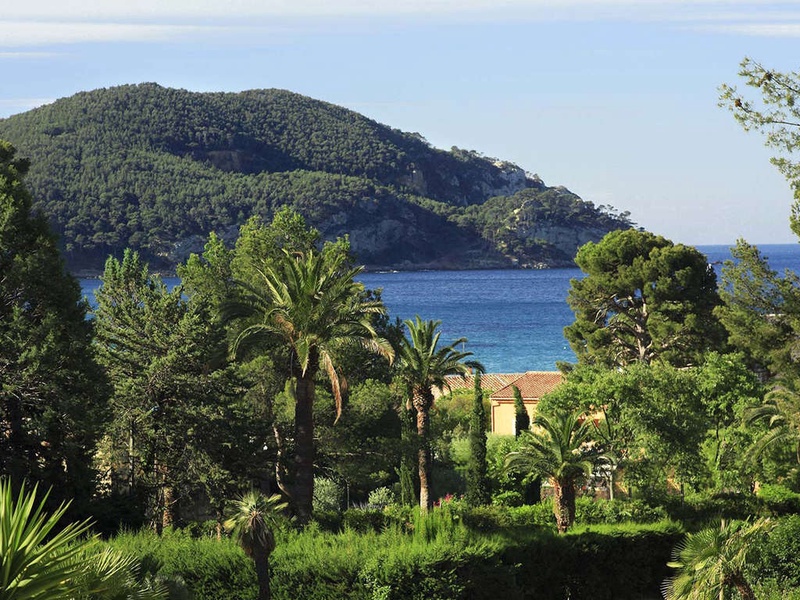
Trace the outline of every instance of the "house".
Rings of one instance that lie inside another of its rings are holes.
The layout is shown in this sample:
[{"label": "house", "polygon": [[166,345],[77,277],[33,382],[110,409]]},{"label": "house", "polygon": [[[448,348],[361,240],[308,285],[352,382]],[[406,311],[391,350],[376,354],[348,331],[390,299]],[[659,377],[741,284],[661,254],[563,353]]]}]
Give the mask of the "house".
[{"label": "house", "polygon": [[[524,404],[532,420],[539,400],[543,395],[553,390],[562,380],[562,374],[557,371],[531,371],[523,373],[486,373],[481,376],[481,386],[484,391],[490,391],[491,421],[491,432],[503,435],[515,435],[515,412],[513,386],[519,388]],[[459,390],[471,390],[474,385],[474,375],[469,374],[464,377],[454,375],[445,377],[445,387],[441,390],[434,389],[434,399]]]},{"label": "house", "polygon": [[516,414],[514,403],[514,386],[519,389],[527,411],[532,421],[540,398],[557,387],[562,382],[562,374],[557,371],[531,371],[521,374],[517,374],[516,378],[492,393],[490,397],[491,407],[491,429],[492,433],[504,435],[515,435]]},{"label": "house", "polygon": [[[440,390],[435,387],[433,390],[435,400],[442,396],[460,390],[472,390],[474,386],[474,374],[468,374],[463,377],[459,375],[451,375],[445,376],[445,384],[444,388]],[[524,375],[524,373],[486,373],[481,375],[481,390],[494,392],[503,388]]]}]

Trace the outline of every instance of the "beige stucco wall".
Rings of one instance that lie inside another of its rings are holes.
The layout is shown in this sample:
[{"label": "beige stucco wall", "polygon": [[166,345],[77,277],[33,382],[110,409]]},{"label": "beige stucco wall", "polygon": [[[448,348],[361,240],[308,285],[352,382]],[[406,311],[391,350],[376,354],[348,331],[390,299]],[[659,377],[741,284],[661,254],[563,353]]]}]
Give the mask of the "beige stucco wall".
[{"label": "beige stucco wall", "polygon": [[[515,409],[513,401],[508,402],[492,402],[492,433],[503,435],[515,435]],[[533,420],[537,402],[524,402],[525,406],[531,420]]]}]

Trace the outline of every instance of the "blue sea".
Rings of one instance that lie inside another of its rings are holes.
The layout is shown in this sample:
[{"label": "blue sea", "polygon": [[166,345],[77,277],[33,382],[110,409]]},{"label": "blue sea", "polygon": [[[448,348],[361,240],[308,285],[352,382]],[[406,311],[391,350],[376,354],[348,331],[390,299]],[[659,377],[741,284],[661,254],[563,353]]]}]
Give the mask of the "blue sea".
[{"label": "blue sea", "polygon": [[[392,318],[411,319],[417,314],[424,319],[441,320],[442,341],[448,343],[463,336],[468,340],[464,347],[491,372],[519,372],[529,370],[554,370],[557,361],[573,362],[575,357],[563,335],[563,328],[572,322],[573,314],[565,302],[571,279],[583,276],[579,269],[539,270],[422,271],[374,273],[363,274],[360,279],[368,289],[382,288],[382,297]],[[774,270],[781,272],[785,269],[800,270],[800,244],[759,246]],[[697,246],[717,269],[724,260],[730,259],[729,246]],[[100,281],[96,279],[83,279],[80,284],[91,301]],[[178,279],[167,279],[168,284],[175,285]]]}]

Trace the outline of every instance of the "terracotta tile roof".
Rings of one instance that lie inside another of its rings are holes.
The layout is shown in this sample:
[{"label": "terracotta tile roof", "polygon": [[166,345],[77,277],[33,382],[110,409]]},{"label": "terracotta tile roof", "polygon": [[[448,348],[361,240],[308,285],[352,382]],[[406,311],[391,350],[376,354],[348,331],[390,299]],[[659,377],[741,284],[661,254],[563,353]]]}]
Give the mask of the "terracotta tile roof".
[{"label": "terracotta tile roof", "polygon": [[513,386],[519,387],[523,400],[528,401],[533,400],[537,400],[560,384],[562,380],[562,374],[557,371],[552,372],[534,371],[530,371],[521,375],[512,382],[494,392],[491,396],[491,401],[513,401],[514,397],[513,390]]},{"label": "terracotta tile roof", "polygon": [[[521,373],[486,373],[481,375],[481,385],[482,389],[494,392],[505,387],[525,374]],[[457,375],[446,376],[445,379],[451,391],[461,389],[472,389],[474,386],[474,375],[469,374],[464,378]],[[445,388],[440,394],[440,391],[434,388],[434,397],[437,398],[450,392]]]}]

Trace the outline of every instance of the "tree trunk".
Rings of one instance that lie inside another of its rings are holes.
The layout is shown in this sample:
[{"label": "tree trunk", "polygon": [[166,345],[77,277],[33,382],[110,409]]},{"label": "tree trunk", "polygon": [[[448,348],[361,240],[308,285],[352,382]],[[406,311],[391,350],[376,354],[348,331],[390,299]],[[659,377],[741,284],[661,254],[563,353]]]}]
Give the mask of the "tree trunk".
[{"label": "tree trunk", "polygon": [[166,529],[171,528],[174,524],[174,517],[175,513],[174,506],[175,502],[174,495],[174,490],[172,486],[166,483],[163,490],[163,507],[162,520],[163,528]]},{"label": "tree trunk", "polygon": [[259,590],[258,595],[258,600],[271,600],[270,578],[269,555],[262,550],[255,550],[252,557],[254,561]]},{"label": "tree trunk", "polygon": [[575,515],[575,494],[574,481],[567,479],[553,480],[554,494],[554,512],[557,524],[558,533],[564,533],[570,528],[574,521]]},{"label": "tree trunk", "polygon": [[756,600],[756,597],[751,587],[739,571],[731,576],[731,580],[743,600]]},{"label": "tree trunk", "polygon": [[275,476],[277,485],[280,491],[289,499],[293,499],[293,492],[287,483],[286,474],[286,450],[284,440],[277,425],[273,422],[273,432],[276,443],[277,452],[275,464]]},{"label": "tree trunk", "polygon": [[432,505],[432,499],[430,495],[430,487],[432,483],[432,459],[429,439],[429,409],[432,402],[432,395],[429,389],[426,396],[419,402],[414,403],[417,410],[417,432],[419,440],[418,459],[418,465],[420,485],[420,492],[419,497],[421,510],[426,513]]},{"label": "tree trunk", "polygon": [[313,407],[315,396],[315,377],[318,367],[318,357],[312,352],[306,372],[297,376],[295,399],[295,484],[294,500],[299,524],[307,524],[311,519],[313,507],[314,467],[314,430]]}]

